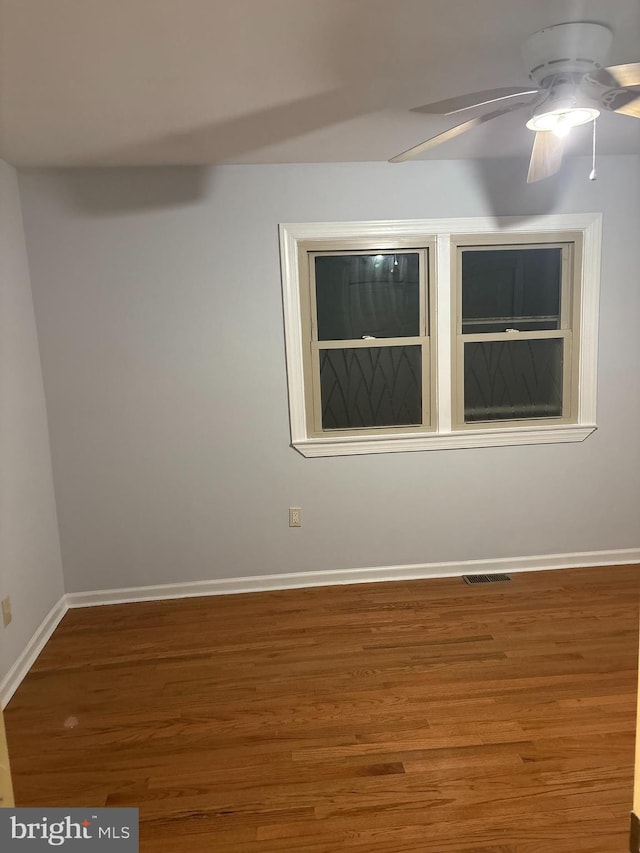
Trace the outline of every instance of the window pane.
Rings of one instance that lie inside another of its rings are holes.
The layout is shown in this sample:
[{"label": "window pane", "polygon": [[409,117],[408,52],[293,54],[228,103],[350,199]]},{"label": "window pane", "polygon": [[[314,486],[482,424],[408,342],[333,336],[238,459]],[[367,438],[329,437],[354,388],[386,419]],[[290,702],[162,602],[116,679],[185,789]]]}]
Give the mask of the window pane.
[{"label": "window pane", "polygon": [[561,417],[562,410],[563,341],[559,339],[477,342],[464,344],[464,406],[465,422],[553,417]]},{"label": "window pane", "polygon": [[515,328],[521,331],[560,329],[560,304],[562,265],[562,249],[558,247],[518,249],[464,250],[462,255],[462,333],[504,332],[508,328]]},{"label": "window pane", "polygon": [[337,256],[321,256],[315,258],[317,318],[318,322],[318,340],[356,340],[368,335],[376,338],[414,336],[419,335],[419,253],[401,254],[380,254]]},{"label": "window pane", "polygon": [[324,430],[391,426],[420,425],[422,421],[421,360],[421,345],[406,346],[336,349],[329,349],[320,351],[320,369],[322,412],[322,426]]}]

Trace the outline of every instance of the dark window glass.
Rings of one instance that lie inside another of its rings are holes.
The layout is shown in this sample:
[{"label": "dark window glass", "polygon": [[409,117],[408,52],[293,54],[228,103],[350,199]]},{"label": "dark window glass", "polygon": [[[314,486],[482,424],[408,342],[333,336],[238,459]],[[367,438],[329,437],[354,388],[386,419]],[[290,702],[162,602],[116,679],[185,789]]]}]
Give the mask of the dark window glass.
[{"label": "dark window glass", "polygon": [[559,339],[473,342],[464,345],[464,402],[465,422],[557,417],[562,415],[563,340]]},{"label": "dark window glass", "polygon": [[551,248],[466,250],[462,254],[462,333],[504,332],[508,328],[515,328],[521,331],[552,330],[560,328],[560,313],[562,258],[562,248]]},{"label": "dark window glass", "polygon": [[412,336],[419,336],[419,253],[401,254],[380,254],[337,256],[321,256],[315,258],[316,298],[318,329],[318,340],[353,340],[369,336],[377,338]]},{"label": "dark window glass", "polygon": [[421,345],[406,346],[329,349],[320,351],[320,370],[322,413],[322,426],[324,430],[413,425],[422,423],[421,361]]}]

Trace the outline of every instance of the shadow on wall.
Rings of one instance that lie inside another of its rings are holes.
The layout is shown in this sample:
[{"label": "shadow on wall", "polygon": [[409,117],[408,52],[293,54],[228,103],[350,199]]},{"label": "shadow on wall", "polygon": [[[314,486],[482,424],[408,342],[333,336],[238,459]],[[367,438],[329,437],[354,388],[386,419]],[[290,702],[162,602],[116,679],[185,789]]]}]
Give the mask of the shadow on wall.
[{"label": "shadow on wall", "polygon": [[518,222],[525,223],[532,217],[550,213],[560,209],[562,197],[567,180],[567,161],[559,173],[539,182],[527,184],[528,161],[521,159],[486,158],[471,161],[470,166],[478,186],[487,203],[487,207],[493,216],[513,216]]},{"label": "shadow on wall", "polygon": [[87,216],[106,216],[138,211],[194,204],[210,192],[214,170],[207,166],[171,166],[67,169],[63,168],[55,170],[56,179],[65,196],[70,209]]},{"label": "shadow on wall", "polygon": [[[107,216],[139,211],[191,205],[210,194],[215,180],[216,165],[185,165],[181,166],[154,166],[58,168],[53,174],[71,210],[90,216]],[[527,162],[519,158],[492,158],[466,161],[470,176],[484,198],[488,213],[496,217],[513,216],[518,222],[526,222],[533,217],[559,210],[569,177],[574,171],[569,160],[559,173],[543,181],[533,184],[526,184]]]}]

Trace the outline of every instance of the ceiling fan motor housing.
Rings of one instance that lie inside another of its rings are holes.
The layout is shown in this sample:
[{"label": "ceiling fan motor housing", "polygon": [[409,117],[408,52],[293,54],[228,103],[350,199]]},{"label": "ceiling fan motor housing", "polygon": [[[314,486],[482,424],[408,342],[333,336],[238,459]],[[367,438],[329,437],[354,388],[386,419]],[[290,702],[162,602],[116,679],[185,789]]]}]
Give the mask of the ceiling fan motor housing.
[{"label": "ceiling fan motor housing", "polygon": [[544,87],[545,81],[558,75],[569,74],[578,74],[585,75],[603,67],[612,41],[612,32],[608,27],[593,23],[576,22],[556,25],[537,32],[526,41],[523,47],[523,57],[530,79],[540,86]]}]

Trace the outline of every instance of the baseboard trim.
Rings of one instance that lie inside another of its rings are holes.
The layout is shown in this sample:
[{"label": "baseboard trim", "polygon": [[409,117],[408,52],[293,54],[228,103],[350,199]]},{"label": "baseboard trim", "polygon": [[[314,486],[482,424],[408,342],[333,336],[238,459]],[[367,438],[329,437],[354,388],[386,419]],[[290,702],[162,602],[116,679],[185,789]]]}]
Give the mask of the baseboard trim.
[{"label": "baseboard trim", "polygon": [[496,559],[350,569],[251,576],[181,583],[102,590],[67,594],[66,603],[69,608],[96,606],[143,601],[159,600],[324,586],[435,578],[453,577],[469,574],[507,573],[640,563],[640,548]]},{"label": "baseboard trim", "polygon": [[62,596],[50,611],[37,629],[25,648],[0,684],[0,705],[4,710],[17,689],[68,610],[66,596]]}]

